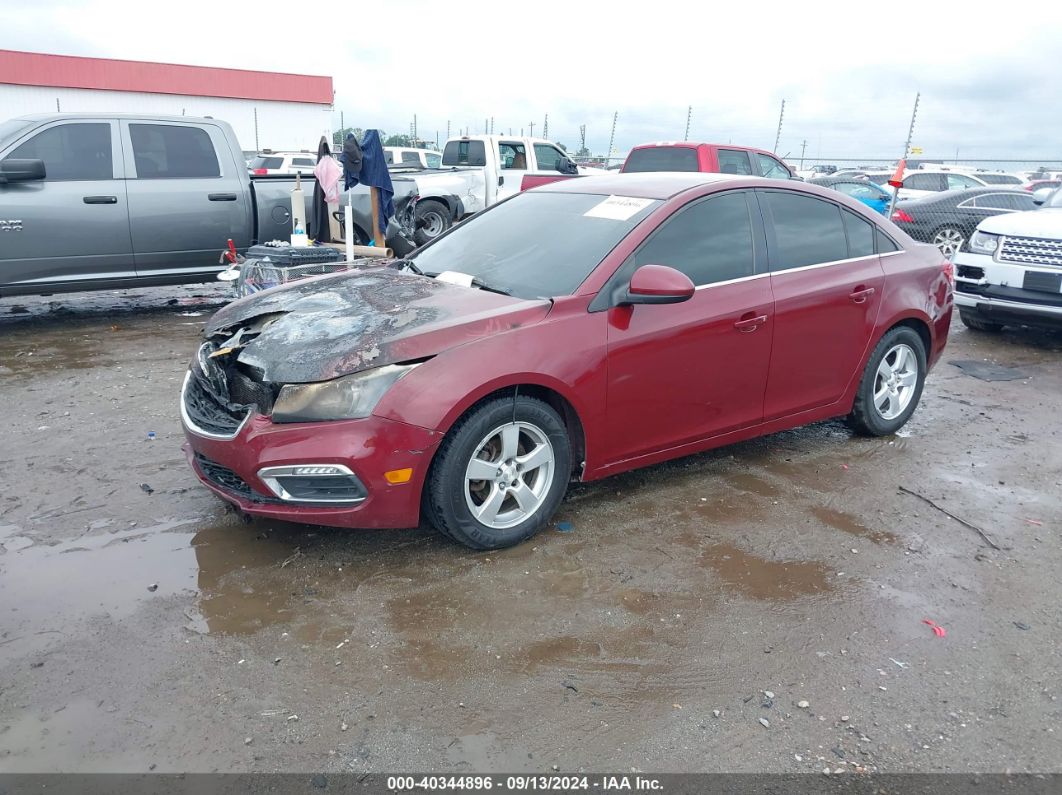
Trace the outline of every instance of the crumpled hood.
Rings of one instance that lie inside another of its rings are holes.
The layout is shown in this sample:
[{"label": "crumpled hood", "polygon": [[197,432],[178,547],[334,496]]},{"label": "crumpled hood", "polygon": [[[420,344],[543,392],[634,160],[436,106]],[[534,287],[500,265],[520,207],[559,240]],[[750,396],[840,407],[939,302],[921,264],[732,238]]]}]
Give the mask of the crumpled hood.
[{"label": "crumpled hood", "polygon": [[1033,237],[1062,240],[1062,208],[1042,208],[1036,210],[1003,214],[987,218],[980,223],[978,228],[987,233],[1012,236]]},{"label": "crumpled hood", "polygon": [[470,341],[541,321],[552,307],[549,300],[526,300],[454,285],[400,271],[380,268],[369,270],[355,270],[297,282],[235,301],[215,314],[205,328],[206,336],[219,346],[227,345],[238,349],[237,361],[256,370],[260,380],[275,383],[302,383],[322,381],[379,366],[424,358]]}]

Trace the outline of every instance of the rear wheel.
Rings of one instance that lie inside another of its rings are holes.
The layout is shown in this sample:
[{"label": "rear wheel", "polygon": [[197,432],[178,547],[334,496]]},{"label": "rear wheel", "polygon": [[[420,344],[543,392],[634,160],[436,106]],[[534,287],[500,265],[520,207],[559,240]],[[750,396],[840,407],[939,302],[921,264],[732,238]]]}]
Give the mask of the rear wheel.
[{"label": "rear wheel", "polygon": [[531,397],[519,396],[486,402],[458,421],[443,441],[428,478],[425,516],[439,531],[470,548],[484,550],[512,546],[534,535],[548,522],[564,496],[571,471],[571,447],[564,421],[548,404]]},{"label": "rear wheel", "polygon": [[961,309],[959,312],[961,322],[967,327],[974,330],[986,332],[999,332],[1004,328],[1003,324],[982,320],[976,313]]},{"label": "rear wheel", "polygon": [[906,423],[917,406],[921,395],[927,370],[925,349],[920,335],[909,327],[899,326],[886,333],[874,349],[860,383],[851,414],[847,417],[851,427],[863,434],[878,436],[894,433]]},{"label": "rear wheel", "polygon": [[945,226],[937,229],[932,238],[932,243],[949,259],[953,258],[955,254],[962,250],[966,242],[964,233],[956,227],[950,226]]},{"label": "rear wheel", "polygon": [[439,201],[428,199],[416,202],[416,228],[414,234],[415,241],[419,245],[424,245],[448,230],[452,224],[451,216],[446,206]]}]

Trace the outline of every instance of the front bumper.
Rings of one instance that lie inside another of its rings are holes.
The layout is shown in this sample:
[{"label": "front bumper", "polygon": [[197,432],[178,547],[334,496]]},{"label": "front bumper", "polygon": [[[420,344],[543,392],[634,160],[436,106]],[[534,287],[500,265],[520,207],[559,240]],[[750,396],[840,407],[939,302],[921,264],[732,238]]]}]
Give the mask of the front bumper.
[{"label": "front bumper", "polygon": [[1062,326],[1062,293],[1011,286],[1026,284],[1026,274],[1030,272],[1050,276],[1056,274],[1058,269],[998,262],[989,256],[963,252],[955,258],[956,280],[954,295],[955,304],[967,312],[973,312],[986,321],[1007,324],[1020,324],[1053,327]]},{"label": "front bumper", "polygon": [[[351,528],[408,528],[420,524],[420,496],[429,465],[442,436],[439,432],[373,416],[365,419],[314,423],[273,424],[269,418],[252,412],[232,438],[218,438],[198,433],[184,424],[187,441],[183,447],[190,465],[200,481],[215,493],[248,514],[296,522]],[[275,467],[322,466],[333,464],[348,468],[364,488],[364,497],[355,502],[331,504],[280,498],[259,474],[264,469],[266,478],[275,473]],[[384,473],[412,469],[408,482],[389,483]]]}]

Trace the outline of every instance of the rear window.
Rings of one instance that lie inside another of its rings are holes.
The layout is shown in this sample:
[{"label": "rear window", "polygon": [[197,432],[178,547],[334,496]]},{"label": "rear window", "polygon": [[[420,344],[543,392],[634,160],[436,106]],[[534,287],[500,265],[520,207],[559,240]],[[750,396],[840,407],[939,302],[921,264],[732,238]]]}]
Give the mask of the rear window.
[{"label": "rear window", "polygon": [[251,161],[250,167],[253,169],[278,169],[282,167],[283,161],[282,157],[270,157],[258,156]]},{"label": "rear window", "polygon": [[646,172],[699,172],[697,152],[695,148],[689,147],[662,147],[637,148],[629,154],[622,170],[629,173]]},{"label": "rear window", "polygon": [[442,163],[447,166],[486,166],[485,148],[484,141],[456,140],[448,142],[445,146]]}]

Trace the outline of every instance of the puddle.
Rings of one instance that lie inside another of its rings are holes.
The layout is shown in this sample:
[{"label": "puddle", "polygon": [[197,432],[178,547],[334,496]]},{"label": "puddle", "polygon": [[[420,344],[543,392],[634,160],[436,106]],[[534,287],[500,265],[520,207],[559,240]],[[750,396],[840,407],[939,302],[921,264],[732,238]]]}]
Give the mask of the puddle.
[{"label": "puddle", "polygon": [[833,590],[828,578],[830,570],[822,563],[799,561],[774,561],[761,558],[732,545],[723,543],[704,547],[699,560],[701,566],[712,569],[724,582],[744,595],[754,599],[766,601],[788,601]]},{"label": "puddle", "polygon": [[865,538],[875,543],[895,542],[897,538],[894,534],[886,531],[878,531],[872,530],[861,523],[854,517],[849,514],[823,506],[815,506],[810,509],[812,514],[827,526],[855,536]]}]

